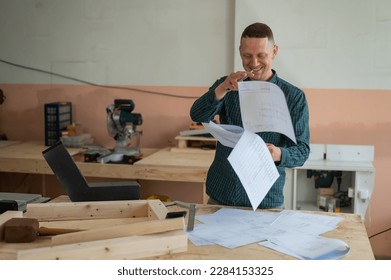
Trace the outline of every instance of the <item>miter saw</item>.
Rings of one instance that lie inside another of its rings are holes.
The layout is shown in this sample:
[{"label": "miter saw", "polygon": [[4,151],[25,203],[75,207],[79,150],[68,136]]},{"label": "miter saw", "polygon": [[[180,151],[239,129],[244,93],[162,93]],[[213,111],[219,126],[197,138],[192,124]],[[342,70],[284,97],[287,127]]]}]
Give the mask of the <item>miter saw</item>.
[{"label": "miter saw", "polygon": [[115,139],[116,143],[114,150],[110,154],[99,156],[98,161],[102,163],[111,162],[129,162],[136,158],[141,156],[139,145],[140,139],[142,132],[137,130],[137,126],[142,125],[142,116],[138,113],[133,113],[135,106],[134,102],[129,99],[115,99],[114,104],[110,104],[106,109],[107,115],[107,128],[110,135]]}]

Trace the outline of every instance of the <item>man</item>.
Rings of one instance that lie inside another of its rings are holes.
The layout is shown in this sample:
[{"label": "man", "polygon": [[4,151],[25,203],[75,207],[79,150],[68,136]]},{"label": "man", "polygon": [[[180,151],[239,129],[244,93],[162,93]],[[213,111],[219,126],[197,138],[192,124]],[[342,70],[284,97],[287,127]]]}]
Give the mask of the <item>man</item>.
[{"label": "man", "polygon": [[[242,33],[239,50],[244,70],[232,73],[217,80],[204,95],[195,101],[190,111],[191,119],[196,122],[208,122],[218,115],[220,123],[235,125],[243,127],[240,109],[238,89],[238,81],[245,80],[252,80],[267,81],[278,85],[284,93],[290,113],[297,142],[296,144],[286,136],[275,132],[263,132],[257,133],[266,143],[280,175],[258,208],[283,208],[284,201],[283,190],[285,179],[285,169],[303,165],[309,154],[309,129],[308,122],[309,116],[308,107],[304,92],[298,88],[278,77],[276,71],[272,69],[272,63],[278,52],[278,47],[275,43],[272,31],[265,23],[255,23],[248,26]],[[217,143],[215,158],[208,172],[206,183],[206,191],[210,198],[210,203],[214,203],[226,205],[251,207],[250,201],[239,179],[227,159],[232,149]]]}]

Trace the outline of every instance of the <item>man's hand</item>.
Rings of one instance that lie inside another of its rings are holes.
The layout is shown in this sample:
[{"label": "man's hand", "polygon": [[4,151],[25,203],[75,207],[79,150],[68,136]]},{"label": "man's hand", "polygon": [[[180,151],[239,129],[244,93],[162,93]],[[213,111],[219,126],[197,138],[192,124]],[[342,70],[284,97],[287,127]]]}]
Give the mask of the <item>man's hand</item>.
[{"label": "man's hand", "polygon": [[238,89],[238,82],[248,77],[252,77],[255,75],[251,72],[240,71],[232,73],[228,75],[224,82],[219,85],[215,90],[216,100],[221,100],[225,95],[228,91],[237,91]]},{"label": "man's hand", "polygon": [[274,162],[278,162],[281,161],[281,155],[282,153],[280,148],[275,146],[272,144],[266,144],[269,151],[272,157]]}]

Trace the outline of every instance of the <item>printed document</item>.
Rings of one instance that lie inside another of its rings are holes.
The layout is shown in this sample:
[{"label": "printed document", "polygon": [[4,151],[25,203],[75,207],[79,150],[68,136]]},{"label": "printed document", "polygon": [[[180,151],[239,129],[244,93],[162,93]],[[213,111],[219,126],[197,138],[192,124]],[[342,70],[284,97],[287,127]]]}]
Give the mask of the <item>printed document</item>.
[{"label": "printed document", "polygon": [[334,230],[343,219],[340,217],[286,210],[280,212],[252,211],[242,209],[228,208],[222,208],[214,213],[205,215],[197,215],[195,218],[203,224],[196,224],[194,229],[188,236],[192,243],[196,246],[200,246],[216,244],[231,249],[253,243],[257,243],[262,246],[281,252],[299,259],[325,259],[327,260],[338,259],[346,255],[350,249],[348,244],[341,240],[323,237],[319,235],[332,230]]},{"label": "printed document", "polygon": [[286,102],[285,95],[279,87],[273,83],[260,81],[247,81],[245,82],[239,82],[239,96],[242,120],[244,129],[253,132],[277,132],[285,135],[291,139],[296,144],[296,139],[289,110]]},{"label": "printed document", "polygon": [[338,259],[344,256],[349,252],[350,248],[347,243],[341,240],[320,236],[300,234],[288,233],[288,234],[270,238],[266,241],[258,243],[261,245],[284,253],[300,259],[311,260],[331,260]]},{"label": "printed document", "polygon": [[246,191],[254,211],[255,211],[279,176],[278,171],[267,147],[263,140],[256,134],[245,130],[229,156],[228,160],[232,166]]}]

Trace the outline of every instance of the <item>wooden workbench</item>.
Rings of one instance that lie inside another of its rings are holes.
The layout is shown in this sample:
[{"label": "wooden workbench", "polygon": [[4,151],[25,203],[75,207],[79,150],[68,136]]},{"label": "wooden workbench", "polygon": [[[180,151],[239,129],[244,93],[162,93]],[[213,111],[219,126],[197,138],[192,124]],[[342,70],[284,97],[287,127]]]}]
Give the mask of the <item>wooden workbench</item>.
[{"label": "wooden workbench", "polygon": [[[75,161],[84,176],[107,178],[136,179],[205,183],[207,171],[215,154],[206,152],[194,153],[185,150],[166,148],[164,149],[141,149],[145,157],[133,165],[123,164],[110,164],[88,163]],[[26,142],[0,141],[0,172],[27,173],[49,175],[53,173],[42,156],[42,151],[48,147],[36,142]],[[290,257],[280,253],[272,251],[255,244],[233,250],[226,249],[219,246],[208,246],[196,247],[189,243],[189,249],[187,253],[181,253],[174,256],[166,256],[158,258],[199,259],[228,259],[232,258],[249,259],[290,259]],[[339,214],[345,218],[338,229],[324,235],[342,240],[350,245],[351,250],[345,258],[350,259],[374,259],[364,224],[363,224],[359,215],[351,214]],[[217,209],[209,206],[198,207],[197,214],[212,212]],[[70,153],[75,156],[82,151],[78,149],[69,149]]]},{"label": "wooden workbench", "polygon": [[[199,246],[195,246],[188,240],[188,248],[187,252],[171,254],[148,258],[148,259],[171,260],[175,260],[179,259],[186,260],[225,260],[242,259],[255,260],[259,259],[270,260],[289,260],[294,258],[284,254],[261,246],[255,243],[234,249],[228,249],[217,245]],[[373,260],[374,256],[371,248],[365,227],[359,215],[355,214],[329,213],[322,212],[325,215],[335,215],[345,218],[338,226],[338,228],[323,235],[324,236],[341,240],[345,242],[350,246],[350,250],[348,254],[341,259],[348,260]],[[12,244],[2,242],[0,247],[3,251],[8,252],[14,250],[28,249],[35,246],[42,246],[43,243],[26,243]],[[213,213],[222,207],[221,206],[209,205],[197,205],[196,212],[197,215]],[[62,196],[49,203],[69,201],[66,196]],[[175,208],[179,206],[171,206]],[[320,214],[320,212],[315,213]]]},{"label": "wooden workbench", "polygon": [[[137,179],[149,180],[172,181],[198,183],[205,183],[207,172],[214,156],[214,153],[190,153],[185,150],[171,149],[172,148],[156,149],[147,148],[141,150],[144,158],[138,161],[132,165],[128,164],[104,164],[87,162],[83,162],[78,155],[83,151],[78,148],[68,148],[69,153],[74,156],[76,163],[82,174],[86,177],[124,179],[138,180]],[[42,155],[42,151],[48,148],[39,142],[30,142],[0,141],[0,172],[6,172],[49,175],[53,174]],[[41,194],[45,195],[44,186]],[[205,191],[204,192],[204,201],[206,200]]]}]

